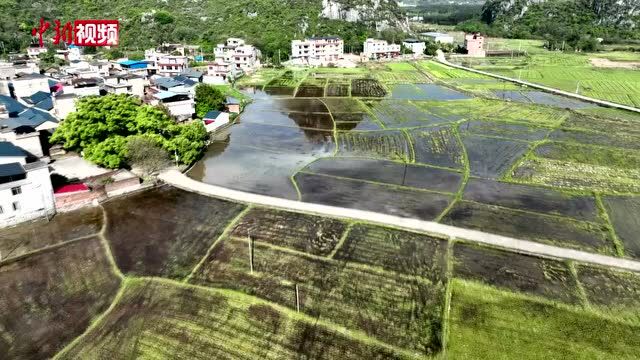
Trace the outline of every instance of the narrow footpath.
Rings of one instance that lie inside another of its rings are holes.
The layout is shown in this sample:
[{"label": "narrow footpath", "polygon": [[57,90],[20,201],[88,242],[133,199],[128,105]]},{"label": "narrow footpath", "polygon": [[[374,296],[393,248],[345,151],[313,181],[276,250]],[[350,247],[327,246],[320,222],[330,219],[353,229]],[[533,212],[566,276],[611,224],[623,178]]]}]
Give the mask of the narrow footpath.
[{"label": "narrow footpath", "polygon": [[640,261],[631,260],[602,255],[529,241],[441,224],[439,223],[395,216],[368,211],[330,206],[297,201],[240,191],[203,183],[192,179],[177,170],[168,170],[160,174],[159,178],[168,184],[184,190],[243,203],[253,204],[337,218],[345,218],[370,222],[403,229],[431,234],[440,237],[486,244],[503,248],[520,253],[578,261],[640,272]]},{"label": "narrow footpath", "polygon": [[525,81],[504,76],[451,63],[446,59],[444,54],[441,50],[437,50],[436,60],[441,63],[448,66],[459,69],[495,78],[525,86],[568,97],[608,107],[616,108],[630,111],[640,113],[640,109],[633,107],[598,99],[585,96],[538,84]]}]

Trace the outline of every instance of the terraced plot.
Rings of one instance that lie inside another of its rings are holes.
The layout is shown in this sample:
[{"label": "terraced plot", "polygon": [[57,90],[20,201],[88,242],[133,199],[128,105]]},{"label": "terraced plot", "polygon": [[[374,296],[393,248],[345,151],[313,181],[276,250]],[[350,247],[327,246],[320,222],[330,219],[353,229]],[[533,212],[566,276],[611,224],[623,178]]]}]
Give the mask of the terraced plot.
[{"label": "terraced plot", "polygon": [[595,105],[577,100],[541,91],[521,91],[508,90],[504,91],[496,91],[496,96],[502,99],[506,99],[512,101],[527,103],[532,103],[558,107],[562,108],[579,109],[594,107]]},{"label": "terraced plot", "polygon": [[628,136],[608,132],[604,133],[573,130],[560,129],[550,133],[550,139],[566,142],[575,142],[587,145],[594,145],[609,146],[635,150],[640,150],[640,137],[626,135]]},{"label": "terraced plot", "polygon": [[604,203],[610,219],[615,229],[616,234],[622,243],[626,255],[640,260],[640,217],[637,215],[640,214],[640,196],[633,197],[629,196],[611,196],[603,198]]},{"label": "terraced plot", "polygon": [[455,130],[451,127],[436,127],[438,128],[420,129],[414,129],[409,132],[415,153],[415,162],[451,168],[462,168],[464,161],[464,150],[456,135]]},{"label": "terraced plot", "polygon": [[457,191],[462,180],[462,174],[438,168],[417,165],[413,165],[383,160],[352,158],[324,158],[314,162],[302,170],[304,172],[328,175],[345,178],[369,181],[420,189],[425,189],[452,193]]},{"label": "terraced plot", "polygon": [[324,95],[324,87],[320,86],[302,85],[300,86],[299,86],[296,92],[295,97],[323,97]]},{"label": "terraced plot", "polygon": [[535,297],[499,291],[489,286],[454,279],[451,302],[450,333],[448,344],[448,357],[456,359],[500,359],[522,358],[543,360],[552,358],[593,359],[597,358],[622,359],[634,359],[637,355],[636,350],[640,345],[640,341],[635,334],[640,331],[640,327],[622,321],[602,317],[577,307],[559,306],[551,302]]},{"label": "terraced plot", "polygon": [[528,149],[528,143],[520,141],[473,136],[465,136],[462,140],[464,144],[469,162],[471,174],[479,177],[491,179],[498,179],[507,172],[512,166]]},{"label": "terraced plot", "polygon": [[279,246],[286,247],[316,255],[329,255],[339,241],[346,228],[346,223],[338,220],[317,216],[260,208],[253,208],[241,218],[231,233],[232,236],[247,239],[247,238]]},{"label": "terraced plot", "polygon": [[403,356],[382,346],[363,342],[349,336],[337,333],[317,324],[294,317],[255,298],[239,294],[198,288],[157,280],[133,280],[128,282],[121,300],[109,315],[90,334],[64,354],[60,359],[128,358],[132,356],[144,358],[155,357],[178,359],[213,358],[245,358],[276,359],[302,357],[318,359],[330,359],[340,356],[381,359],[397,359]]},{"label": "terraced plot", "polygon": [[531,294],[554,300],[575,304],[580,304],[579,292],[577,283],[566,263],[559,261],[512,253],[471,244],[456,243],[453,248],[454,268],[453,272],[454,276],[462,279],[478,281],[486,284],[513,291]]},{"label": "terraced plot", "polygon": [[[50,358],[76,337],[83,333],[92,320],[107,308],[116,294],[120,280],[113,272],[103,247],[98,238],[90,238],[50,251],[42,252],[14,262],[4,264],[0,266],[0,350],[4,359],[45,359]],[[73,228],[58,228],[61,234],[73,234]]]},{"label": "terraced plot", "polygon": [[10,259],[41,248],[58,244],[63,242],[88,236],[98,233],[102,226],[102,213],[99,207],[94,207],[58,214],[49,221],[41,220],[17,227],[0,229],[0,252],[2,260]]},{"label": "terraced plot", "polygon": [[543,188],[524,185],[512,184],[490,180],[472,178],[468,181],[464,191],[463,198],[481,203],[537,212],[547,214],[554,214],[566,216],[581,220],[592,221],[598,221],[598,211],[594,198],[590,196],[571,196],[564,193]]},{"label": "terraced plot", "polygon": [[610,167],[613,173],[616,168],[623,169],[636,169],[640,168],[640,151],[624,149],[585,145],[574,143],[550,142],[542,144],[535,148],[535,155],[542,158],[584,164],[589,164],[599,166]]},{"label": "terraced plot", "polygon": [[445,209],[453,196],[438,193],[400,188],[391,185],[377,184],[343,178],[305,173],[297,173],[294,178],[297,183],[301,193],[303,201],[379,212],[404,217],[416,218],[426,220],[433,220]]},{"label": "terraced plot", "polygon": [[362,97],[383,97],[387,94],[386,90],[377,80],[371,79],[353,79],[351,82],[351,96]]},{"label": "terraced plot", "polygon": [[104,205],[108,221],[106,235],[111,245],[117,263],[124,273],[181,278],[187,276],[193,267],[206,253],[211,244],[221,235],[227,224],[243,210],[245,206],[167,187],[156,191],[147,191],[124,198],[108,201]]},{"label": "terraced plot", "polygon": [[338,152],[338,156],[359,156],[403,161],[410,162],[413,158],[411,150],[411,145],[406,135],[402,131],[392,130],[387,131],[357,132],[343,132],[337,134]]},{"label": "terraced plot", "polygon": [[368,113],[363,112],[361,113],[332,113],[332,115],[335,125],[336,130],[340,132],[357,131],[378,130],[382,130],[382,125]]},{"label": "terraced plot", "polygon": [[529,141],[540,140],[546,137],[551,130],[547,128],[537,127],[532,127],[524,125],[512,123],[504,123],[489,121],[471,121],[461,124],[459,128],[462,135],[471,134],[475,134],[496,137],[500,137],[512,139]]},{"label": "terraced plot", "polygon": [[517,238],[547,243],[559,246],[579,249],[611,255],[616,255],[612,240],[608,238],[606,228],[602,225],[594,223],[576,221],[565,218],[512,210],[473,202],[463,201],[456,203],[443,219],[444,223]]},{"label": "terraced plot", "polygon": [[262,246],[256,241],[253,251],[253,273],[246,262],[249,257],[247,243],[230,239],[217,244],[201,269],[192,279],[195,283],[235,289],[262,297],[293,309],[299,307],[301,312],[359,330],[386,343],[428,354],[440,351],[441,313],[444,287],[427,281],[398,276],[386,275],[340,262],[293,254]]},{"label": "terraced plot", "polygon": [[335,255],[335,259],[377,266],[389,271],[393,271],[409,275],[423,277],[436,284],[446,282],[447,241],[435,238],[426,235],[390,229],[378,226],[360,224],[356,224],[349,232],[344,242]]},{"label": "terraced plot", "polygon": [[371,101],[367,103],[371,110],[378,120],[383,123],[386,128],[394,129],[395,128],[408,128],[438,124],[449,122],[448,118],[443,118],[432,114],[418,107],[414,104],[408,101],[384,100],[380,101]]},{"label": "terraced plot", "polygon": [[640,276],[636,273],[632,273],[607,269],[593,266],[581,265],[577,267],[577,276],[584,289],[587,299],[591,305],[603,312],[640,325]]}]

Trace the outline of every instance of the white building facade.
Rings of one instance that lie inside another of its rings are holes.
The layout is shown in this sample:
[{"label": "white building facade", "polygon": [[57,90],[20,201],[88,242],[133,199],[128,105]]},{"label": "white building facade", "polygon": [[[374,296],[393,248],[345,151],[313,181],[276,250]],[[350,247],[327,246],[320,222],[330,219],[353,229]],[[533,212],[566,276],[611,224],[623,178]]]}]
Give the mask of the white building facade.
[{"label": "white building facade", "polygon": [[369,38],[364,43],[364,49],[363,53],[368,59],[391,58],[399,55],[402,47],[398,44],[388,44],[388,42],[384,40],[375,39]]},{"label": "white building facade", "polygon": [[246,44],[244,40],[239,38],[230,38],[223,44],[218,44],[214,51],[216,62],[230,64],[232,69],[241,70],[245,73],[251,73],[260,67],[259,54],[260,56],[258,49],[251,45]]},{"label": "white building facade", "polygon": [[338,37],[316,37],[303,40],[293,40],[291,44],[291,59],[298,59],[307,62],[314,60],[322,62],[330,62],[340,60],[344,55],[344,43],[342,39]]},{"label": "white building facade", "polygon": [[453,36],[445,33],[433,32],[428,32],[420,34],[433,42],[437,42],[445,44],[451,44],[455,41],[454,40]]},{"label": "white building facade", "polygon": [[413,54],[424,54],[426,47],[425,41],[421,41],[416,39],[407,39],[403,41],[402,45],[408,49],[412,51]]}]

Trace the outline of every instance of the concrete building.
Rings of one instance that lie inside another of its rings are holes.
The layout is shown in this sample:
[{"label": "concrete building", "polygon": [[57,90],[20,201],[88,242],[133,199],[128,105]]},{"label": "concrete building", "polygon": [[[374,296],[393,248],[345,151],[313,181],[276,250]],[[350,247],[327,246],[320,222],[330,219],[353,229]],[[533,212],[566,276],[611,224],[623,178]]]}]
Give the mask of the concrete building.
[{"label": "concrete building", "polygon": [[435,32],[428,32],[420,34],[432,42],[447,44],[451,44],[455,41],[454,40],[453,36],[445,33]]},{"label": "concrete building", "polygon": [[225,107],[228,112],[231,113],[239,114],[241,110],[241,101],[234,97],[228,96],[227,96],[225,100]]},{"label": "concrete building", "polygon": [[230,116],[229,113],[214,110],[207,112],[204,116],[202,120],[204,124],[205,128],[207,132],[213,132],[222,127],[228,124],[230,120]]},{"label": "concrete building", "polygon": [[13,97],[18,98],[26,97],[31,95],[39,91],[49,92],[50,91],[48,79],[47,77],[38,73],[31,73],[29,74],[17,74],[11,81],[9,85],[9,90]]},{"label": "concrete building", "polygon": [[27,54],[29,58],[36,59],[40,56],[39,55],[47,52],[47,48],[43,47],[38,46],[40,45],[36,45],[34,46],[29,46],[27,49]]},{"label": "concrete building", "polygon": [[107,76],[109,75],[111,67],[111,64],[107,61],[95,61],[89,63],[89,69],[93,72],[102,77]]},{"label": "concrete building", "polygon": [[57,95],[53,97],[54,108],[53,113],[59,120],[64,120],[68,114],[76,110],[75,101],[79,96],[77,94],[69,93],[67,94],[63,94]]},{"label": "concrete building", "polygon": [[259,59],[260,53],[254,46],[246,44],[244,40],[239,38],[230,38],[223,44],[218,44],[214,51],[216,63],[221,63],[229,64],[230,69],[241,70],[245,73],[251,73],[260,67],[260,63]]},{"label": "concrete building", "polygon": [[420,40],[414,39],[405,39],[402,44],[404,47],[412,51],[412,53],[417,55],[424,54],[426,47],[426,46],[425,42]]},{"label": "concrete building", "polygon": [[465,34],[465,47],[469,56],[476,57],[486,57],[485,44],[485,37],[478,33],[473,34]]},{"label": "concrete building", "polygon": [[363,53],[365,57],[369,59],[392,58],[400,55],[401,47],[399,44],[388,44],[388,42],[384,40],[381,40],[369,38],[364,42],[364,49]]},{"label": "concrete building", "polygon": [[333,36],[327,37],[315,37],[302,40],[293,40],[291,44],[291,58],[294,60],[299,60],[305,63],[311,63],[315,61],[323,63],[333,62],[342,58],[344,54],[344,43],[341,38]]},{"label": "concrete building", "polygon": [[42,161],[27,162],[27,154],[20,148],[8,142],[0,142],[0,226],[7,226],[55,214],[55,203],[48,165]]},{"label": "concrete building", "polygon": [[78,78],[76,79],[72,79],[71,82],[72,86],[64,88],[65,93],[71,93],[75,94],[79,96],[100,96],[100,85],[102,84],[103,80],[99,78]]},{"label": "concrete building", "polygon": [[146,81],[142,76],[131,74],[119,74],[117,75],[111,75],[104,77],[104,83],[103,88],[107,93],[120,94],[129,94],[137,96],[141,98],[144,97],[144,92]]},{"label": "concrete building", "polygon": [[193,98],[188,94],[180,94],[169,91],[159,91],[159,92],[152,94],[148,102],[152,105],[161,105],[167,108],[170,115],[178,121],[183,121],[192,119],[195,112],[195,103]]},{"label": "concrete building", "polygon": [[169,77],[178,75],[184,71],[188,68],[188,60],[186,56],[174,55],[162,55],[157,57],[157,60],[155,64],[156,71],[154,72],[158,75],[163,76],[169,76]]}]

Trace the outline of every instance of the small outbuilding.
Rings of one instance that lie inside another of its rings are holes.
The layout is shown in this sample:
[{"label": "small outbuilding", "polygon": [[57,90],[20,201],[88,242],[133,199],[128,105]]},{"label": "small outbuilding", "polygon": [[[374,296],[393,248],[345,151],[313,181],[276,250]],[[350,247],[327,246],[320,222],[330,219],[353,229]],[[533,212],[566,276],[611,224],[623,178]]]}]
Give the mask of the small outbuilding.
[{"label": "small outbuilding", "polygon": [[219,128],[229,123],[230,119],[229,113],[215,110],[210,110],[212,111],[207,112],[203,118],[203,122],[207,131],[207,132],[211,132],[215,131]]},{"label": "small outbuilding", "polygon": [[230,113],[240,114],[240,110],[241,102],[237,98],[229,96],[227,96],[225,100],[225,104],[226,110]]}]

